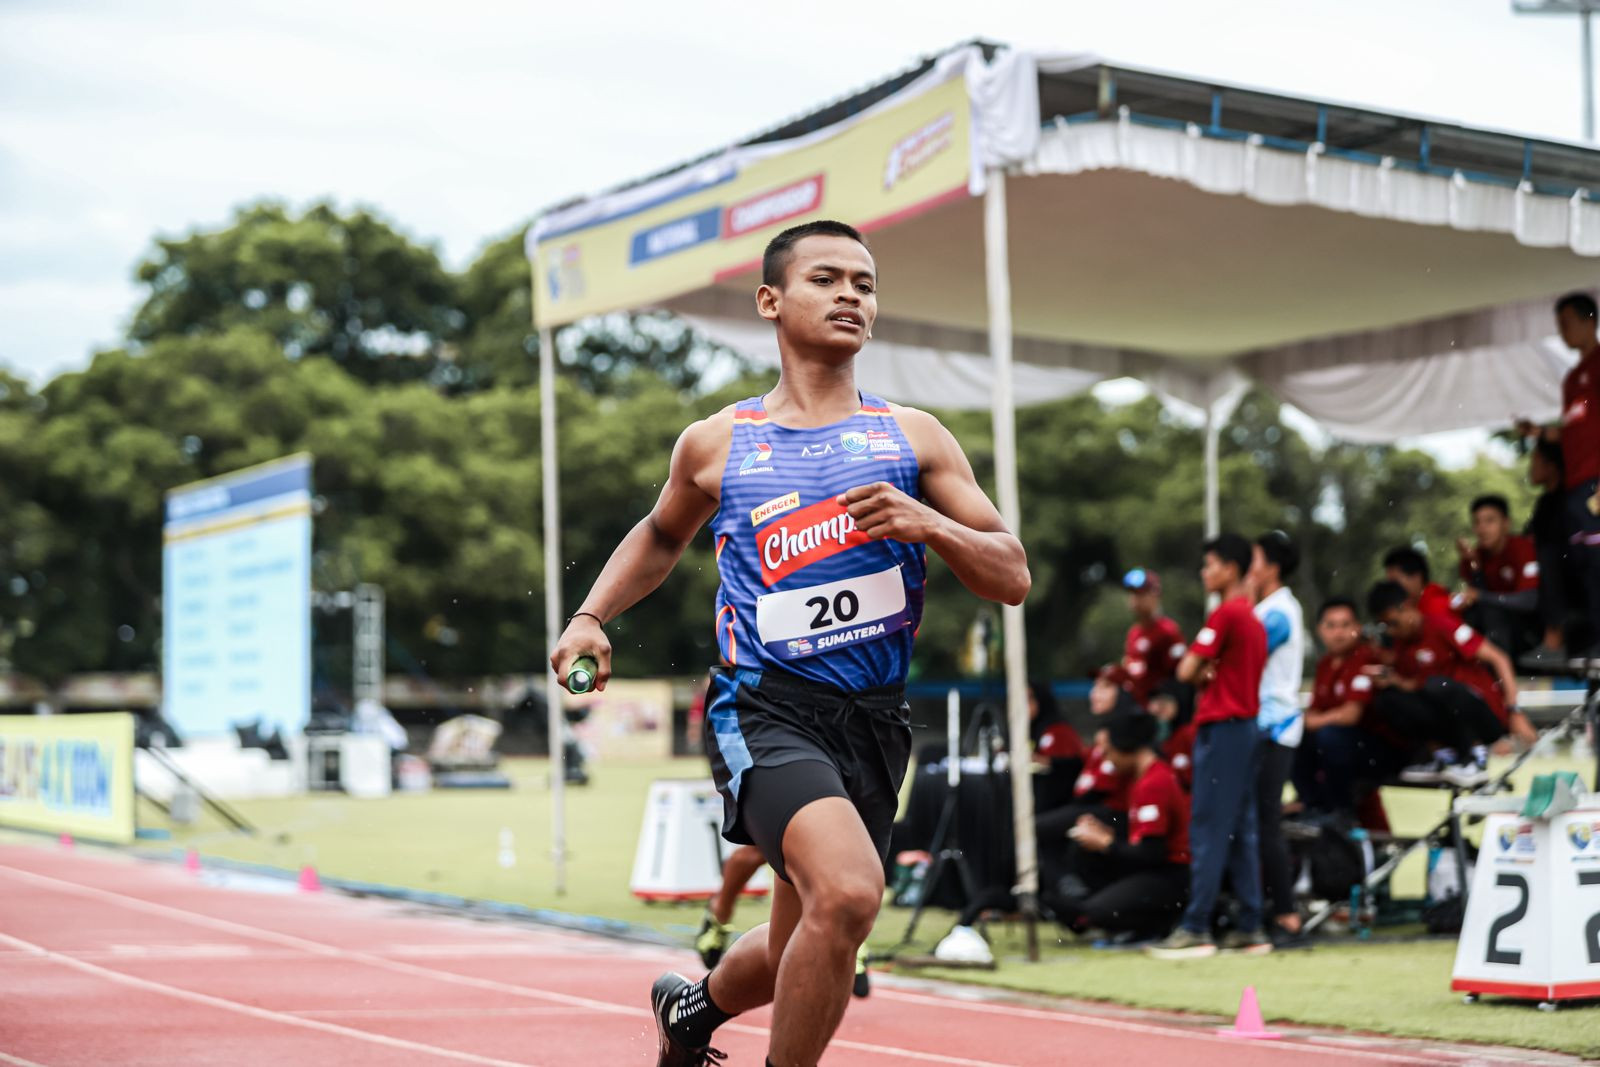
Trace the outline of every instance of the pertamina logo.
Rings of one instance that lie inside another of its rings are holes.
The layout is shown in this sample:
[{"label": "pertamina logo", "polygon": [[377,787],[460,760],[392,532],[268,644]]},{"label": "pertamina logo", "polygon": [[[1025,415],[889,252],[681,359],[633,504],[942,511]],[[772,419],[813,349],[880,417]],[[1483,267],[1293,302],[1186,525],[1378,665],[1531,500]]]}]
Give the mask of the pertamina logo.
[{"label": "pertamina logo", "polygon": [[767,501],[751,511],[751,521],[755,527],[770,519],[799,506],[800,494],[796,491]]},{"label": "pertamina logo", "polygon": [[770,525],[754,534],[764,584],[770,586],[799,569],[870,541],[869,537],[857,528],[854,520],[832,496],[822,501],[794,512],[781,522]]},{"label": "pertamina logo", "polygon": [[772,449],[770,445],[765,443],[757,443],[754,451],[750,452],[741,462],[739,473],[741,477],[749,474],[764,473],[770,473],[774,470],[770,464]]}]

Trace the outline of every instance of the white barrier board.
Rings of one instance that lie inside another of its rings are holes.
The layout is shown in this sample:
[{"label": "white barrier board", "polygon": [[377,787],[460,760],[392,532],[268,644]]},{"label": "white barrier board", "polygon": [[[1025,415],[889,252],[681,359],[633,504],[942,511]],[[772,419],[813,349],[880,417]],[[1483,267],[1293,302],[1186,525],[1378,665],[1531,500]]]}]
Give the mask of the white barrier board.
[{"label": "white barrier board", "polygon": [[[667,779],[653,782],[648,796],[630,884],[631,893],[643,899],[675,901],[710,898],[721,886],[721,866],[724,858],[736,848],[720,836],[724,805],[711,780]],[[746,895],[763,895],[771,890],[772,871],[762,866],[746,888]]]},{"label": "white barrier board", "polygon": [[1600,810],[1577,810],[1543,822],[1505,813],[1488,816],[1454,965],[1452,989],[1463,992],[1500,995],[1547,1001],[1600,997]]}]

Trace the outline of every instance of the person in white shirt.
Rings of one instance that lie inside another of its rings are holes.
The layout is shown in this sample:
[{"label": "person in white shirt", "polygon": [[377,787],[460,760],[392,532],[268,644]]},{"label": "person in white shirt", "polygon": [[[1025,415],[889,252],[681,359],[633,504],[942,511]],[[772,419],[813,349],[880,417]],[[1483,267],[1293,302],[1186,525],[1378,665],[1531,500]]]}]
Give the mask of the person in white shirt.
[{"label": "person in white shirt", "polygon": [[1300,936],[1301,919],[1294,898],[1294,877],[1281,827],[1282,796],[1305,728],[1300,700],[1306,645],[1302,608],[1286,583],[1298,565],[1299,551],[1284,532],[1276,530],[1257,539],[1247,583],[1256,602],[1254,612],[1267,634],[1268,661],[1262,675],[1258,724],[1262,734],[1257,776],[1257,807],[1264,897],[1275,922],[1271,935],[1282,943]]}]

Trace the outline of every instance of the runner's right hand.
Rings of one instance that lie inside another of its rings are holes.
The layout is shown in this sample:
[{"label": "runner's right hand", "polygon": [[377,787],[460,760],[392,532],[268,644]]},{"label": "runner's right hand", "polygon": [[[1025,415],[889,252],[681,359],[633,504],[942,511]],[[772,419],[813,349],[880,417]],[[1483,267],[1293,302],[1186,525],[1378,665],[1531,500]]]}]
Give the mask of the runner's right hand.
[{"label": "runner's right hand", "polygon": [[589,655],[595,657],[597,668],[593,691],[604,691],[611,673],[611,647],[609,641],[597,620],[585,613],[573,617],[566,627],[551,656],[550,662],[563,688],[567,688],[567,678],[573,664],[580,656]]}]

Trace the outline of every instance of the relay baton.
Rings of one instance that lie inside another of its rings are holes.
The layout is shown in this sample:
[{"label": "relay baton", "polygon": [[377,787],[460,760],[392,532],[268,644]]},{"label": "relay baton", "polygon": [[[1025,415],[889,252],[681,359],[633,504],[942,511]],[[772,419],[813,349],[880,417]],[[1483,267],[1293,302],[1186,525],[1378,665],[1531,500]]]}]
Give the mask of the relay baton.
[{"label": "relay baton", "polygon": [[567,677],[567,689],[574,694],[588,693],[593,686],[598,668],[596,658],[591,655],[584,655],[577,658],[570,667]]}]

